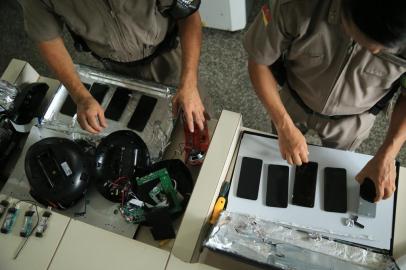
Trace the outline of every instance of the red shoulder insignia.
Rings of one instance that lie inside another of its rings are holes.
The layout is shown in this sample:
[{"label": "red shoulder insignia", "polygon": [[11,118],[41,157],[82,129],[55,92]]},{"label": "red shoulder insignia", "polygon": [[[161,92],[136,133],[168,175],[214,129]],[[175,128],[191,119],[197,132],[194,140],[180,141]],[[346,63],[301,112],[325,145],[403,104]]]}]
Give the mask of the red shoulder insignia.
[{"label": "red shoulder insignia", "polygon": [[271,20],[271,14],[270,9],[268,4],[264,4],[261,9],[263,20],[266,27]]}]

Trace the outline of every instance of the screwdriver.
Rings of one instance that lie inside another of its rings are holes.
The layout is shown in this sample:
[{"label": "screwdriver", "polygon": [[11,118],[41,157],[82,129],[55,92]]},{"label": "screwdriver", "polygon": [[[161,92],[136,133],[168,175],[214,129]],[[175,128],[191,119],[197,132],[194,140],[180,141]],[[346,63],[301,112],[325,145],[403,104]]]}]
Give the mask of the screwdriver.
[{"label": "screwdriver", "polygon": [[217,221],[219,217],[225,206],[226,202],[226,197],[229,191],[230,187],[230,182],[227,181],[223,182],[220,192],[213,210],[213,212],[209,223],[214,225]]}]

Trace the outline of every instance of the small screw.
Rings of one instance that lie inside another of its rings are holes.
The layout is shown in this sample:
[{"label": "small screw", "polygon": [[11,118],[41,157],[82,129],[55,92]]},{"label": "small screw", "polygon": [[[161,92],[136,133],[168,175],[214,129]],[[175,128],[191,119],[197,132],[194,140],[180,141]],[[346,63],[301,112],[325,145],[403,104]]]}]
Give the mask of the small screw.
[{"label": "small screw", "polygon": [[363,229],[365,226],[362,224],[358,222],[358,218],[360,217],[357,216],[353,216],[350,218],[354,220],[354,225],[358,227]]}]

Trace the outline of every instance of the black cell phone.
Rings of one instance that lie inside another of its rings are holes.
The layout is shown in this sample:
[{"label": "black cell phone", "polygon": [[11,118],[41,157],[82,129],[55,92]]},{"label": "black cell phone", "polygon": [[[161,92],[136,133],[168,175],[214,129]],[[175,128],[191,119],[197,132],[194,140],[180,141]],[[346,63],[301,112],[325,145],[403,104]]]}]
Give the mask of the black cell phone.
[{"label": "black cell phone", "polygon": [[[76,113],[77,111],[77,107],[70,95],[68,94],[60,110],[60,113],[73,117]],[[84,86],[88,89],[90,88],[90,85],[85,83],[84,82]]]},{"label": "black cell phone", "polygon": [[128,128],[136,130],[140,132],[142,132],[144,129],[154,109],[158,99],[144,95],[142,95],[132,116],[127,126]]},{"label": "black cell phone", "polygon": [[92,96],[96,99],[99,104],[101,104],[106,94],[109,89],[109,86],[104,84],[97,83],[93,83],[93,84],[90,89],[90,92]]},{"label": "black cell phone", "polygon": [[324,210],[329,212],[346,213],[347,211],[347,177],[346,170],[342,168],[338,168],[326,167],[324,171]]},{"label": "black cell phone", "polygon": [[296,205],[310,208],[314,207],[315,195],[316,185],[317,179],[318,163],[314,162],[310,162],[296,167],[294,187],[293,193],[292,204]]},{"label": "black cell phone", "polygon": [[267,186],[266,199],[266,205],[272,207],[286,208],[288,205],[288,197],[289,175],[289,166],[269,164],[268,169]]},{"label": "black cell phone", "polygon": [[132,92],[130,89],[119,87],[118,86],[105,112],[105,116],[110,119],[115,121],[119,120],[129,101],[131,92]]},{"label": "black cell phone", "polygon": [[254,158],[247,157],[243,157],[241,167],[238,185],[237,192],[237,197],[246,199],[255,200],[258,198],[259,187],[262,168],[262,160]]}]

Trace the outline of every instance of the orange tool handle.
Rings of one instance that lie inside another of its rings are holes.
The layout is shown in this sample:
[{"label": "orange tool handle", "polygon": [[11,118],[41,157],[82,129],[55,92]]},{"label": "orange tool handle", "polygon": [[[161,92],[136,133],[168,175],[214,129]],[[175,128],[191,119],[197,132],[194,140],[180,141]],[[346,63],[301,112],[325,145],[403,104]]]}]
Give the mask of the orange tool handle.
[{"label": "orange tool handle", "polygon": [[223,210],[225,206],[226,200],[226,198],[221,196],[221,197],[218,198],[214,207],[212,215],[210,220],[210,224],[215,224],[217,221],[220,215],[220,214]]}]

